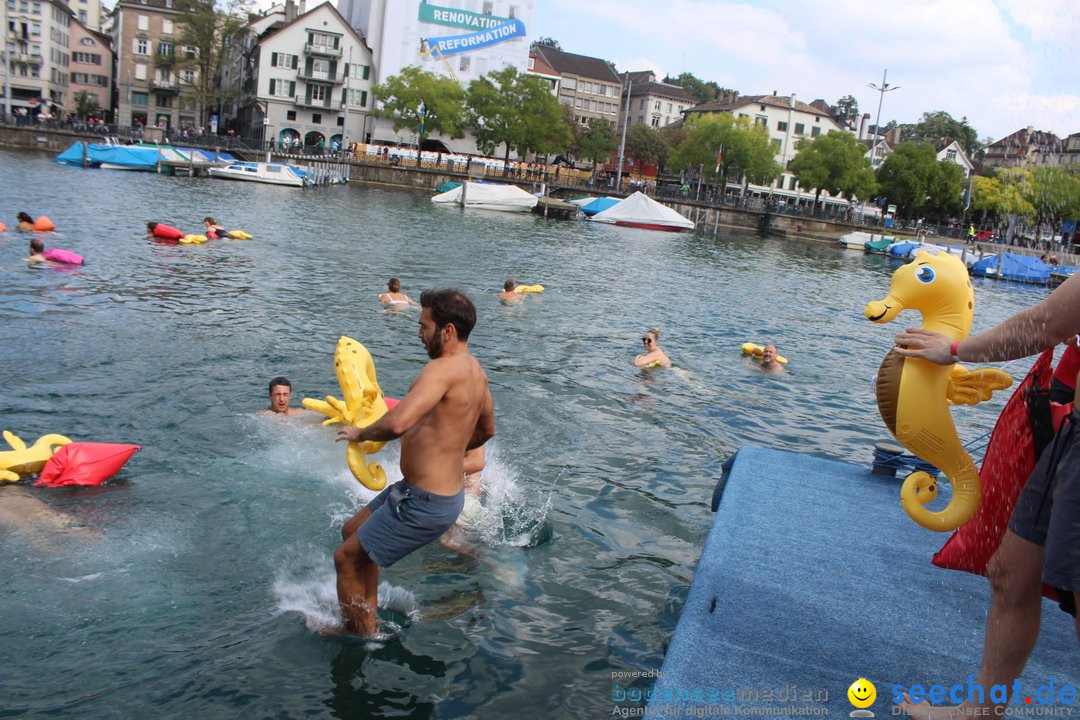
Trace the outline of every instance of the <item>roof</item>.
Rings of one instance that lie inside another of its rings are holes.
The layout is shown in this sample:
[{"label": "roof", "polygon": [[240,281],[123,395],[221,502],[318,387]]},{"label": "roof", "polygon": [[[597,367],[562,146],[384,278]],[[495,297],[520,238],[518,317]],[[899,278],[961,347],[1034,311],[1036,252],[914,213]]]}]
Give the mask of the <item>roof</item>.
[{"label": "roof", "polygon": [[[733,100],[719,100],[703,103],[687,110],[687,112],[698,112],[707,113],[728,112],[751,105],[765,105],[774,107],[789,108],[791,96],[763,95],[756,96],[741,96]],[[817,115],[822,115],[832,120],[831,115],[827,112],[796,99],[793,109],[806,113]]]},{"label": "roof", "polygon": [[530,72],[541,75],[557,76],[560,74],[553,68],[538,54],[531,51],[529,57],[533,64],[532,68],[530,68]]},{"label": "roof", "polygon": [[265,34],[260,37],[259,42],[261,43],[267,40],[325,7],[333,13],[340,21],[341,26],[347,29],[348,33],[352,35],[361,45],[370,50],[366,42],[365,38],[358,33],[332,3],[327,0],[308,11],[300,15],[291,22],[281,24],[268,30]]},{"label": "roof", "polygon": [[630,81],[630,97],[649,96],[659,96],[694,103],[697,99],[679,85],[655,81],[655,74],[651,71],[638,71],[619,74],[624,82]]},{"label": "roof", "polygon": [[536,45],[532,51],[542,58],[558,75],[573,75],[621,85],[621,80],[612,67],[606,60],[565,52],[548,46]]},{"label": "roof", "polygon": [[1029,127],[1017,131],[988,145],[987,149],[1010,147],[1033,146],[1057,146],[1062,142],[1054,133],[1043,131],[1037,131]]}]

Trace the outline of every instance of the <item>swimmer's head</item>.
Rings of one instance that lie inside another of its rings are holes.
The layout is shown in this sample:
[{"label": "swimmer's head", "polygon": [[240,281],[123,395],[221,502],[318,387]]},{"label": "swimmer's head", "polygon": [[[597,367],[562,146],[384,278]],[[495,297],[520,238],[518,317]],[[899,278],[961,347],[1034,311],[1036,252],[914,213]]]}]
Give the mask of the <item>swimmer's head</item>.
[{"label": "swimmer's head", "polygon": [[513,290],[516,286],[516,282],[512,279],[507,279],[504,283],[504,291],[508,292]]},{"label": "swimmer's head", "polygon": [[147,229],[148,233],[153,233],[156,228],[158,224],[159,223],[153,222],[148,222],[147,225]]},{"label": "swimmer's head", "polygon": [[39,239],[35,238],[29,241],[29,247],[32,254],[39,254],[43,252],[45,248],[43,241]]},{"label": "swimmer's head", "polygon": [[651,348],[655,348],[659,342],[659,328],[653,327],[645,332],[642,339],[643,343]]},{"label": "swimmer's head", "polygon": [[212,217],[208,216],[203,219],[204,224],[216,225],[216,222]]},{"label": "swimmer's head", "polygon": [[269,384],[269,391],[270,411],[277,413],[287,413],[290,407],[292,390],[290,381],[281,375],[272,379]]},{"label": "swimmer's head", "polygon": [[17,220],[21,223],[26,223],[33,224],[34,220],[28,213],[24,212],[19,212],[17,216]]},{"label": "swimmer's head", "polygon": [[391,278],[388,282],[388,290],[393,293],[399,293],[401,286],[399,278]]},{"label": "swimmer's head", "polygon": [[770,364],[776,361],[778,354],[777,349],[775,345],[769,344],[764,347],[762,358],[763,364]]}]

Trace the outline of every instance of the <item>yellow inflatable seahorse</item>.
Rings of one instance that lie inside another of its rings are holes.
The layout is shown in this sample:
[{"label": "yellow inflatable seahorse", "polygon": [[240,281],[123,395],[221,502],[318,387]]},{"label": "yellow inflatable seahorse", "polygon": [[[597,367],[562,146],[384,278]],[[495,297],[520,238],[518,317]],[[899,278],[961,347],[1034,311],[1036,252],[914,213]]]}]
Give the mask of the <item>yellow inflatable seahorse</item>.
[{"label": "yellow inflatable seahorse", "polygon": [[[890,431],[910,452],[944,472],[953,487],[953,496],[947,507],[937,512],[924,507],[936,498],[937,489],[934,477],[920,470],[907,477],[900,491],[903,509],[915,522],[928,529],[941,532],[954,530],[969,521],[978,509],[980,498],[979,471],[959,440],[949,409],[952,404],[974,404],[989,399],[993,391],[1007,388],[1013,380],[1006,372],[996,369],[968,370],[961,365],[941,366],[919,358],[908,358],[890,350],[879,369],[877,383],[877,399],[880,413]],[[874,323],[889,323],[904,309],[920,310],[923,318],[923,328],[939,332],[954,340],[961,340],[969,334],[974,310],[974,294],[966,267],[958,257],[942,253],[935,255],[921,251],[912,262],[894,271],[888,296],[884,300],[867,303],[864,313]]]},{"label": "yellow inflatable seahorse", "polygon": [[[343,396],[343,401],[328,395],[324,401],[304,397],[302,404],[305,408],[319,412],[327,416],[323,424],[343,423],[362,428],[372,424],[389,410],[377,381],[374,363],[368,350],[359,342],[343,335],[338,341],[334,357],[335,371]],[[385,487],[387,478],[384,469],[376,462],[367,463],[365,455],[376,453],[385,446],[385,442],[349,442],[346,451],[347,463],[355,478],[368,488],[378,491]]]},{"label": "yellow inflatable seahorse", "polygon": [[56,434],[49,434],[42,436],[31,446],[27,447],[24,441],[9,431],[4,430],[2,435],[12,449],[8,451],[0,451],[0,482],[15,482],[19,480],[20,475],[35,473],[40,471],[55,452],[54,447],[70,444],[72,441],[66,437]]}]

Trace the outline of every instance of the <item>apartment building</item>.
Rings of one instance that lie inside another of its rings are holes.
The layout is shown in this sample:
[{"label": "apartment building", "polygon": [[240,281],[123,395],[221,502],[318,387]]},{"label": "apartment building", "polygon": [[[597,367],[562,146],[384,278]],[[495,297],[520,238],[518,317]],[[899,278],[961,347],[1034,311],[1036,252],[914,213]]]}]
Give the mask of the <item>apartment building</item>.
[{"label": "apartment building", "polygon": [[982,164],[987,167],[1006,168],[1022,167],[1027,168],[1058,165],[1062,159],[1064,144],[1054,133],[1035,130],[1032,126],[1017,131],[987,146]]},{"label": "apartment building", "polygon": [[[68,92],[70,57],[70,36],[74,13],[60,0],[7,0],[8,27],[4,29],[11,89],[11,107],[29,115],[55,115],[62,118],[70,109],[70,97]],[[0,93],[4,85],[0,81]]]},{"label": "apartment building", "polygon": [[659,128],[683,120],[683,111],[697,104],[697,100],[681,86],[660,82],[652,71],[638,71],[619,74],[624,84],[623,101],[626,112],[620,114],[619,128],[627,117],[630,125],[648,125],[654,128]]},{"label": "apartment building", "polygon": [[102,24],[107,12],[100,0],[66,0],[66,4],[71,8],[75,17],[88,28],[93,31],[101,32],[103,29]]},{"label": "apartment building", "polygon": [[565,52],[551,47],[538,45],[533,48],[533,54],[539,58],[559,76],[558,100],[573,109],[575,120],[585,127],[592,119],[600,118],[618,125],[622,92],[622,80],[606,60]]},{"label": "apartment building", "polygon": [[70,111],[75,112],[78,106],[77,101],[80,93],[86,93],[87,98],[92,98],[100,110],[95,116],[101,119],[110,119],[112,85],[113,59],[110,36],[95,31],[79,20],[73,18],[70,27],[70,66],[69,81]]}]

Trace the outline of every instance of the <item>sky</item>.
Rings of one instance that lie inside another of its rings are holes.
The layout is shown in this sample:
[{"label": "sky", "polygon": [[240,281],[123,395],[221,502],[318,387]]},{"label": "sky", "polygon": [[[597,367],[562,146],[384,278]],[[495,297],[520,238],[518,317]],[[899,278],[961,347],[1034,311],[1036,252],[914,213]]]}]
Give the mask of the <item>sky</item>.
[{"label": "sky", "polygon": [[[654,70],[660,77],[687,71],[744,95],[791,94],[808,103],[820,97],[831,103],[850,93],[874,124],[881,99],[881,122],[917,123],[924,112],[943,110],[958,119],[965,117],[981,138],[998,139],[1028,125],[1063,137],[1080,131],[1080,0],[898,0],[888,3],[846,0],[535,0],[529,38],[552,37],[565,51],[607,59],[620,71]],[[885,69],[890,90],[883,97],[868,84],[881,85]]]}]

